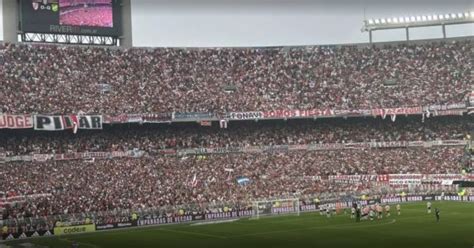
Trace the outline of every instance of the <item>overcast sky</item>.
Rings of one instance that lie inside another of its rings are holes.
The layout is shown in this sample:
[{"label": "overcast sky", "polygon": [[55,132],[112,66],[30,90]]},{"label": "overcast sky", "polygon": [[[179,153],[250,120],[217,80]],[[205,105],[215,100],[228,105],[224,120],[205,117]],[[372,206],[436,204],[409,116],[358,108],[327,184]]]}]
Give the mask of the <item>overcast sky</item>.
[{"label": "overcast sky", "polygon": [[[328,1],[316,0],[160,0],[132,0],[132,15],[133,41],[135,46],[171,46],[175,47],[186,46],[196,47],[221,46],[259,46],[325,44],[356,43],[368,41],[368,34],[361,32],[364,16],[371,18],[392,17],[416,15],[440,14],[470,10],[474,11],[474,0],[334,0]],[[411,33],[411,38],[415,39],[432,38],[438,38],[442,35],[440,27],[414,29]],[[374,35],[374,41],[400,40],[404,39],[404,30],[376,31]],[[474,35],[474,25],[459,25],[447,27],[448,36],[459,36]],[[0,40],[3,36],[2,26],[0,22]],[[0,3],[0,16],[2,12]]]},{"label": "overcast sky", "polygon": [[[360,32],[364,18],[364,8],[366,18],[390,17],[457,12],[463,12],[467,10],[474,10],[473,0],[346,0],[333,0],[329,1],[315,0],[176,0],[169,1],[160,0],[132,0],[132,21],[134,46],[261,46],[284,45],[325,44],[364,42],[368,42],[368,34]],[[441,27],[425,28],[411,32],[412,38],[417,39],[442,37]],[[374,33],[374,40],[378,41],[404,39],[404,30],[381,31]],[[464,25],[462,26],[451,26],[447,30],[449,36],[468,35],[474,35],[474,25]]]}]

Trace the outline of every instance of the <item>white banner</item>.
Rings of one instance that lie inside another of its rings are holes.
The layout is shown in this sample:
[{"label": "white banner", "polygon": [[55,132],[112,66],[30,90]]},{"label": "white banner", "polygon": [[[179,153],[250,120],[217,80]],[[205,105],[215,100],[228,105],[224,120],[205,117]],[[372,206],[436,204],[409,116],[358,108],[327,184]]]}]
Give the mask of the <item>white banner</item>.
[{"label": "white banner", "polygon": [[228,114],[228,118],[231,120],[246,120],[263,119],[264,117],[263,112],[232,112]]},{"label": "white banner", "polygon": [[33,124],[32,117],[31,115],[18,115],[0,114],[0,129],[20,129],[33,128]]},{"label": "white banner", "polygon": [[53,116],[41,115],[34,115],[34,130],[55,131],[69,129],[73,129],[77,125],[78,129],[102,129],[103,120],[101,115],[85,115],[81,116],[75,115],[57,115]]}]

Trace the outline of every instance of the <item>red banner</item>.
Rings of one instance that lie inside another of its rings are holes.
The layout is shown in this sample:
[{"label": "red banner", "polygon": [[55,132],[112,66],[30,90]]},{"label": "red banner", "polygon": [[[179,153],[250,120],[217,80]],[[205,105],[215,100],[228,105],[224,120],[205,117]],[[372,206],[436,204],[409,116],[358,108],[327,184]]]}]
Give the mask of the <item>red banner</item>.
[{"label": "red banner", "polygon": [[386,115],[406,115],[421,114],[422,112],[422,107],[408,107],[406,108],[387,108],[373,109],[372,111],[372,115],[377,116],[382,116],[385,118]]},{"label": "red banner", "polygon": [[108,115],[104,117],[104,123],[110,124],[121,123],[136,123],[143,122],[143,118],[142,115],[138,114],[122,114],[120,115],[112,116],[108,116]]},{"label": "red banner", "polygon": [[329,177],[328,175],[328,180],[341,183],[350,183],[361,182],[378,181],[378,175],[330,175]]},{"label": "red banner", "polygon": [[334,110],[329,109],[323,110],[311,109],[313,110],[283,110],[267,111],[263,112],[264,119],[265,118],[292,118],[311,117],[327,117],[334,116]]},{"label": "red banner", "polygon": [[385,175],[378,175],[377,177],[377,181],[380,182],[385,182],[389,181],[389,175],[387,174],[383,174]]},{"label": "red banner", "polygon": [[20,129],[33,128],[33,120],[31,115],[7,115],[9,114],[1,115],[0,113],[0,129]]}]

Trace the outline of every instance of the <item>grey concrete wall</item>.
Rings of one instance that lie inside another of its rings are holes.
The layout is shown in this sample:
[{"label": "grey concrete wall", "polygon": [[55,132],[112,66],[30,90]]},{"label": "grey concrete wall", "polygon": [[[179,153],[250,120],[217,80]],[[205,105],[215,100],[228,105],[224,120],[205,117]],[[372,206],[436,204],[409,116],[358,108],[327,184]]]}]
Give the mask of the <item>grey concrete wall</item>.
[{"label": "grey concrete wall", "polygon": [[17,42],[17,36],[19,28],[19,26],[18,5],[16,0],[3,0],[2,2],[3,30],[3,40],[6,42]]},{"label": "grey concrete wall", "polygon": [[131,4],[131,0],[122,0],[122,35],[120,39],[120,45],[124,47],[132,47],[133,45],[132,32],[132,27]]}]

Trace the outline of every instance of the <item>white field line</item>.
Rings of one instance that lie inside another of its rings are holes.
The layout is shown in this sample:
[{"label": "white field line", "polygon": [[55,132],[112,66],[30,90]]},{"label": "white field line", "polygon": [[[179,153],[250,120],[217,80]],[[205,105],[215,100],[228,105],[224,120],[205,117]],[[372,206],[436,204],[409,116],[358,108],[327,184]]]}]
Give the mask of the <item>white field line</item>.
[{"label": "white field line", "polygon": [[[96,248],[100,248],[100,246],[96,245],[90,243],[82,242],[75,241],[77,243],[80,245],[82,245],[88,247]],[[70,239],[64,238],[58,238],[58,240],[65,241],[72,244],[74,241],[68,240]]]},{"label": "white field line", "polygon": [[159,231],[165,231],[177,233],[186,234],[201,236],[214,238],[223,239],[228,238],[225,236],[215,235],[203,233],[197,232],[186,231],[174,229],[162,228],[156,230]]},{"label": "white field line", "polygon": [[235,219],[222,220],[210,221],[200,222],[194,223],[192,223],[188,226],[195,226],[210,225],[215,224],[230,223],[240,220],[237,218]]},{"label": "white field line", "polygon": [[370,223],[372,222],[357,223],[359,225],[353,225],[356,224],[356,223],[344,224],[334,225],[318,226],[306,228],[301,228],[282,230],[263,232],[245,234],[239,235],[227,236],[227,238],[233,238],[251,236],[255,236],[267,234],[282,233],[286,233],[298,231],[302,231],[318,229],[333,228],[343,228],[345,227],[356,228],[380,226],[393,224],[397,221],[394,218],[392,221],[384,223],[380,223],[369,225],[362,225],[366,223]]}]

